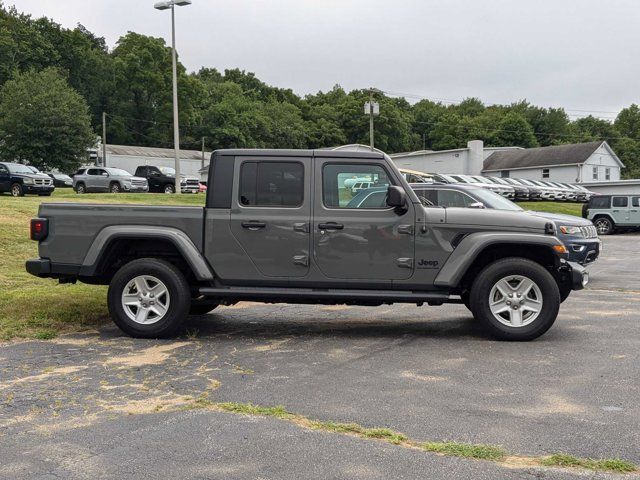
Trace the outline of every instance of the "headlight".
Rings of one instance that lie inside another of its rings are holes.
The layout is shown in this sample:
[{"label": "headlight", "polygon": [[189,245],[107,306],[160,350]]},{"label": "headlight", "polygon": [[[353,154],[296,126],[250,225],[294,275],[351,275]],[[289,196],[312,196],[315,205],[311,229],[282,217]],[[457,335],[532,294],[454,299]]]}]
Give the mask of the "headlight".
[{"label": "headlight", "polygon": [[25,184],[33,184],[35,183],[33,178],[27,178],[29,177],[25,178],[24,177],[23,182]]},{"label": "headlight", "polygon": [[181,184],[186,184],[187,182],[187,180],[185,179],[181,179],[181,183],[180,181]]},{"label": "headlight", "polygon": [[582,236],[582,232],[579,226],[560,226],[559,229],[563,234],[572,235],[578,235]]}]

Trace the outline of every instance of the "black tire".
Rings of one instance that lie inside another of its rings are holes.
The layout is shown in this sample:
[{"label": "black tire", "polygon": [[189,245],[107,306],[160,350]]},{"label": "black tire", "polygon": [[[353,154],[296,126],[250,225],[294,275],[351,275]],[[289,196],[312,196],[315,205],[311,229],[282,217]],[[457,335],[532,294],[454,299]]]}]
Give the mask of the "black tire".
[{"label": "black tire", "polygon": [[86,187],[84,183],[80,182],[76,185],[75,190],[77,194],[85,194],[86,192]]},{"label": "black tire", "polygon": [[13,197],[21,197],[25,195],[23,186],[19,183],[13,183],[10,188],[10,192]]},{"label": "black tire", "polygon": [[603,217],[596,217],[593,221],[594,227],[595,225],[599,236],[600,235],[609,235],[613,233],[615,229],[615,224],[610,218],[602,216]]},{"label": "black tire", "polygon": [[205,315],[212,311],[220,305],[217,302],[209,300],[192,300],[189,311],[189,315]]},{"label": "black tire", "polygon": [[[527,341],[535,339],[545,333],[554,323],[558,313],[561,300],[558,286],[554,278],[544,267],[530,260],[518,257],[510,257],[493,262],[483,269],[475,279],[472,286],[470,299],[475,318],[482,324],[486,331],[496,339],[512,341]],[[491,292],[494,286],[501,280],[513,275],[524,277],[534,282],[541,294],[542,306],[537,316],[529,323],[519,327],[509,326],[499,321],[492,312],[489,304]]]},{"label": "black tire", "polygon": [[174,185],[170,184],[165,184],[163,188],[163,192],[166,194],[171,194],[175,193],[175,189]]},{"label": "black tire", "polygon": [[[111,281],[108,292],[108,306],[111,317],[116,325],[124,332],[132,337],[143,338],[164,338],[174,336],[181,328],[189,312],[191,297],[190,287],[184,276],[177,267],[166,261],[153,258],[144,258],[131,261],[118,270]],[[129,282],[140,275],[150,275],[160,280],[166,286],[170,300],[166,313],[159,321],[149,324],[140,324],[131,319],[126,313],[122,304],[122,295]]]},{"label": "black tire", "polygon": [[114,182],[110,184],[109,188],[109,192],[112,193],[120,193],[121,191],[120,183]]}]

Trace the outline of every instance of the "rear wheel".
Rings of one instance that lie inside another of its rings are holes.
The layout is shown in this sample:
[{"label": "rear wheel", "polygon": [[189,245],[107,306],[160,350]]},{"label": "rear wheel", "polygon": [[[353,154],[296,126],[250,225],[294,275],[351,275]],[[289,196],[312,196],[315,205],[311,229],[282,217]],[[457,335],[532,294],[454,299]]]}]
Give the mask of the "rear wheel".
[{"label": "rear wheel", "polygon": [[596,228],[599,235],[608,235],[614,232],[614,225],[612,221],[607,217],[597,217],[593,222]]},{"label": "rear wheel", "polygon": [[151,258],[143,258],[131,262],[122,267],[114,276],[109,286],[108,297],[108,304],[111,317],[118,327],[130,336],[144,338],[170,337],[177,333],[189,312],[191,298],[189,285],[180,270],[170,263],[163,260]]},{"label": "rear wheel", "polygon": [[475,279],[471,291],[470,301],[476,318],[492,336],[501,340],[526,341],[534,339],[545,333],[555,323],[561,299],[557,283],[551,274],[542,266],[528,259],[513,257],[496,261],[483,269]]},{"label": "rear wheel", "polygon": [[11,192],[12,197],[19,197],[24,196],[24,192],[23,187],[20,183],[15,183],[11,185],[10,193]]}]

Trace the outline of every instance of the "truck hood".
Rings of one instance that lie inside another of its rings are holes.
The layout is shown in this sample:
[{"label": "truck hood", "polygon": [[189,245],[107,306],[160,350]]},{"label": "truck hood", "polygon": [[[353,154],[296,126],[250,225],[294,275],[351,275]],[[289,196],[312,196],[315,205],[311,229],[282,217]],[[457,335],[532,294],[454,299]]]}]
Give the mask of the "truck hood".
[{"label": "truck hood", "polygon": [[50,179],[52,178],[45,174],[41,173],[32,173],[28,174],[24,173],[18,173],[14,174],[11,174],[12,176],[24,178],[41,179],[45,179],[52,180]]},{"label": "truck hood", "polygon": [[585,226],[592,225],[591,221],[576,216],[563,214],[557,214],[545,212],[528,211],[525,213],[535,216],[540,217],[552,221],[558,225],[575,226]]},{"label": "truck hood", "polygon": [[445,208],[446,222],[449,224],[453,224],[494,227],[499,227],[506,231],[514,230],[515,231],[530,230],[538,231],[543,233],[549,220],[537,215],[533,215],[523,211],[511,211],[491,209],[455,208]]}]

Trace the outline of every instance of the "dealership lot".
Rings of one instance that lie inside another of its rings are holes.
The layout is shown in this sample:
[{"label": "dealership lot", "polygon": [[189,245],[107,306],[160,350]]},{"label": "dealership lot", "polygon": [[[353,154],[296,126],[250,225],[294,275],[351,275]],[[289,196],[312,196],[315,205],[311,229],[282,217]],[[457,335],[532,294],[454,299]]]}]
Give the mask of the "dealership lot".
[{"label": "dealership lot", "polygon": [[239,304],[190,321],[188,336],[172,341],[147,341],[124,338],[116,327],[39,342],[31,341],[0,344],[0,478],[140,478],[166,476],[197,478],[609,478],[617,475],[545,469],[523,465],[512,469],[493,463],[442,456],[368,439],[308,429],[277,418],[250,417],[198,407],[196,398],[283,407],[312,419],[391,428],[419,441],[450,441],[501,445],[510,454],[537,456],[560,452],[591,458],[618,457],[640,465],[640,356],[639,321],[640,293],[638,235],[606,236],[603,257],[591,268],[593,279],[588,291],[574,293],[562,307],[557,323],[542,339],[528,343],[500,343],[481,335],[464,306],[420,307],[398,305],[373,308]]}]

